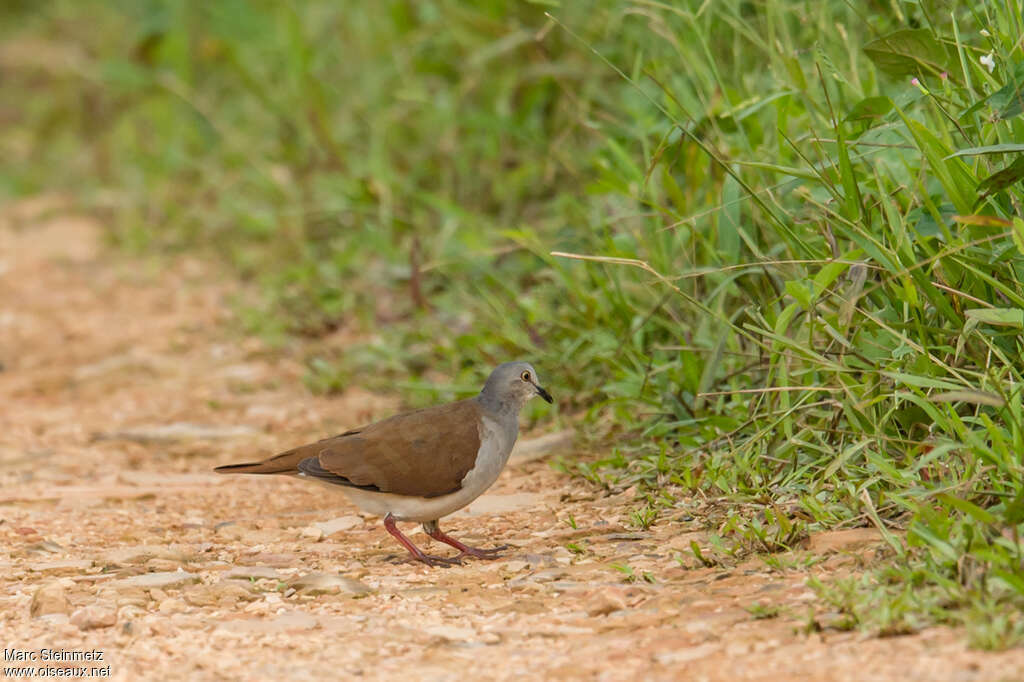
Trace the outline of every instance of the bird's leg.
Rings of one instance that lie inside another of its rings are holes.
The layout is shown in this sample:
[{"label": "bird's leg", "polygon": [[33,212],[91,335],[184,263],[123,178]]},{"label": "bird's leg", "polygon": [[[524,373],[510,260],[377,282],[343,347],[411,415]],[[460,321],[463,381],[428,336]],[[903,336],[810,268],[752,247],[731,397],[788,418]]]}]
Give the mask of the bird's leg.
[{"label": "bird's leg", "polygon": [[422,523],[423,530],[431,537],[436,540],[449,545],[459,550],[460,554],[456,558],[468,555],[471,556],[484,559],[494,559],[499,557],[501,551],[508,549],[508,545],[503,545],[489,549],[485,549],[468,546],[443,532],[439,527],[437,520]]},{"label": "bird's leg", "polygon": [[388,532],[404,547],[409,551],[413,558],[424,563],[431,566],[448,566],[454,564],[462,564],[458,558],[450,558],[428,555],[423,552],[406,536],[397,528],[394,517],[389,513],[384,517],[384,525]]}]

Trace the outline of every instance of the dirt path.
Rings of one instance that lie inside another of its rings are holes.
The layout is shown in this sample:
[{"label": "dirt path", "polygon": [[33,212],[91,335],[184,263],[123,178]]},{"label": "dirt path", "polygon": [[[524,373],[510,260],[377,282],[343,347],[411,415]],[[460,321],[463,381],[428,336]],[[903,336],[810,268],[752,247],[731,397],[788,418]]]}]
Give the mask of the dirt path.
[{"label": "dirt path", "polygon": [[[5,209],[0,220],[0,587],[0,634],[6,651],[102,651],[103,662],[64,664],[107,666],[113,679],[458,679],[917,680],[1024,680],[1024,651],[990,654],[965,650],[962,633],[936,628],[907,638],[871,639],[839,631],[804,634],[812,594],[805,586],[806,568],[772,572],[760,559],[731,569],[681,567],[692,539],[703,540],[699,519],[665,519],[647,533],[627,528],[628,493],[611,497],[555,474],[543,461],[518,458],[487,496],[444,524],[455,536],[483,544],[497,541],[514,546],[504,559],[441,570],[393,561],[401,552],[373,517],[363,517],[340,496],[297,480],[213,476],[212,465],[245,459],[385,415],[397,405],[355,389],[333,399],[311,397],[303,388],[297,352],[267,350],[257,340],[232,338],[227,320],[231,290],[211,265],[185,259],[165,268],[141,265],[102,251],[97,226],[87,220],[46,213],[60,203],[40,200]],[[856,532],[815,537],[815,548],[832,552],[812,569],[818,574],[852,570],[870,549],[871,534]],[[745,606],[781,607],[776,618],[755,620]],[[625,567],[654,579],[629,582]],[[801,567],[800,555],[783,559]]]}]

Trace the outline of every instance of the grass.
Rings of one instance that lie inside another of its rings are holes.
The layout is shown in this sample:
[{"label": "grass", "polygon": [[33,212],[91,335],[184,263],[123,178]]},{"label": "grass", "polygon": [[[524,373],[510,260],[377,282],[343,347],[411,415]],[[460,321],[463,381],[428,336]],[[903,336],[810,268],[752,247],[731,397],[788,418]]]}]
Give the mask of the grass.
[{"label": "grass", "polygon": [[[355,379],[372,388],[398,388],[413,405],[471,392],[488,366],[508,357],[529,357],[606,458],[567,467],[601,486],[636,487],[647,497],[630,522],[645,529],[678,493],[696,490],[729,506],[716,530],[734,551],[776,551],[819,529],[872,524],[886,533],[893,557],[856,582],[821,585],[820,592],[855,627],[890,635],[937,622],[963,624],[974,647],[999,648],[1020,643],[1024,588],[1019,537],[1024,516],[1022,373],[1024,222],[1021,217],[1024,123],[1021,3],[797,3],[774,0],[706,2],[474,3],[447,1],[375,4],[190,2],[102,3],[53,0],[44,5],[9,3],[0,10],[5,101],[0,106],[0,149],[11,162],[0,169],[0,197],[61,190],[108,220],[114,242],[139,251],[201,248],[224,259],[261,294],[238,304],[243,323],[272,340],[298,334],[322,340],[306,360],[311,389],[339,391]],[[366,343],[339,348],[331,341],[338,328],[362,335]]]}]

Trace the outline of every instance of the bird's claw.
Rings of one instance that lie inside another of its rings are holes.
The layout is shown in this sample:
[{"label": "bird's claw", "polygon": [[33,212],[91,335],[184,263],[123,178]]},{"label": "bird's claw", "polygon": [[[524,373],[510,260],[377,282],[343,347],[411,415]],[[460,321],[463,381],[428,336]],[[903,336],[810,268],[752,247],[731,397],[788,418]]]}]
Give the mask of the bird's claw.
[{"label": "bird's claw", "polygon": [[426,554],[418,555],[409,554],[409,555],[395,558],[393,563],[397,564],[412,563],[422,563],[432,567],[437,567],[448,568],[454,565],[463,565],[463,561],[457,556],[452,558]]},{"label": "bird's claw", "polygon": [[509,549],[509,545],[501,545],[496,547],[484,549],[484,548],[467,547],[455,558],[460,558],[466,556],[470,556],[481,559],[490,560],[500,558],[503,551]]}]

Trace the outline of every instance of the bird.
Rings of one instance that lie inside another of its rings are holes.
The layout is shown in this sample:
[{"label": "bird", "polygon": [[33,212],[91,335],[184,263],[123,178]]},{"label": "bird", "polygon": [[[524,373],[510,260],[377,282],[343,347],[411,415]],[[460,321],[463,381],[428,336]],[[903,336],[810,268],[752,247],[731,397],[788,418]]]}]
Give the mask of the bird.
[{"label": "bird", "polygon": [[[440,530],[439,520],[471,503],[495,482],[507,462],[519,432],[518,416],[521,409],[535,395],[553,404],[553,398],[541,384],[531,363],[518,361],[500,364],[491,372],[479,394],[468,399],[404,413],[309,444],[303,445],[260,461],[219,466],[213,470],[223,474],[269,474],[290,475],[325,483],[343,491],[359,509],[383,517],[384,528],[417,560],[433,567],[460,564],[465,557],[496,559],[507,546],[484,549],[466,545]],[[419,522],[428,536],[460,551],[456,557],[427,555],[396,527],[399,521]]]}]

